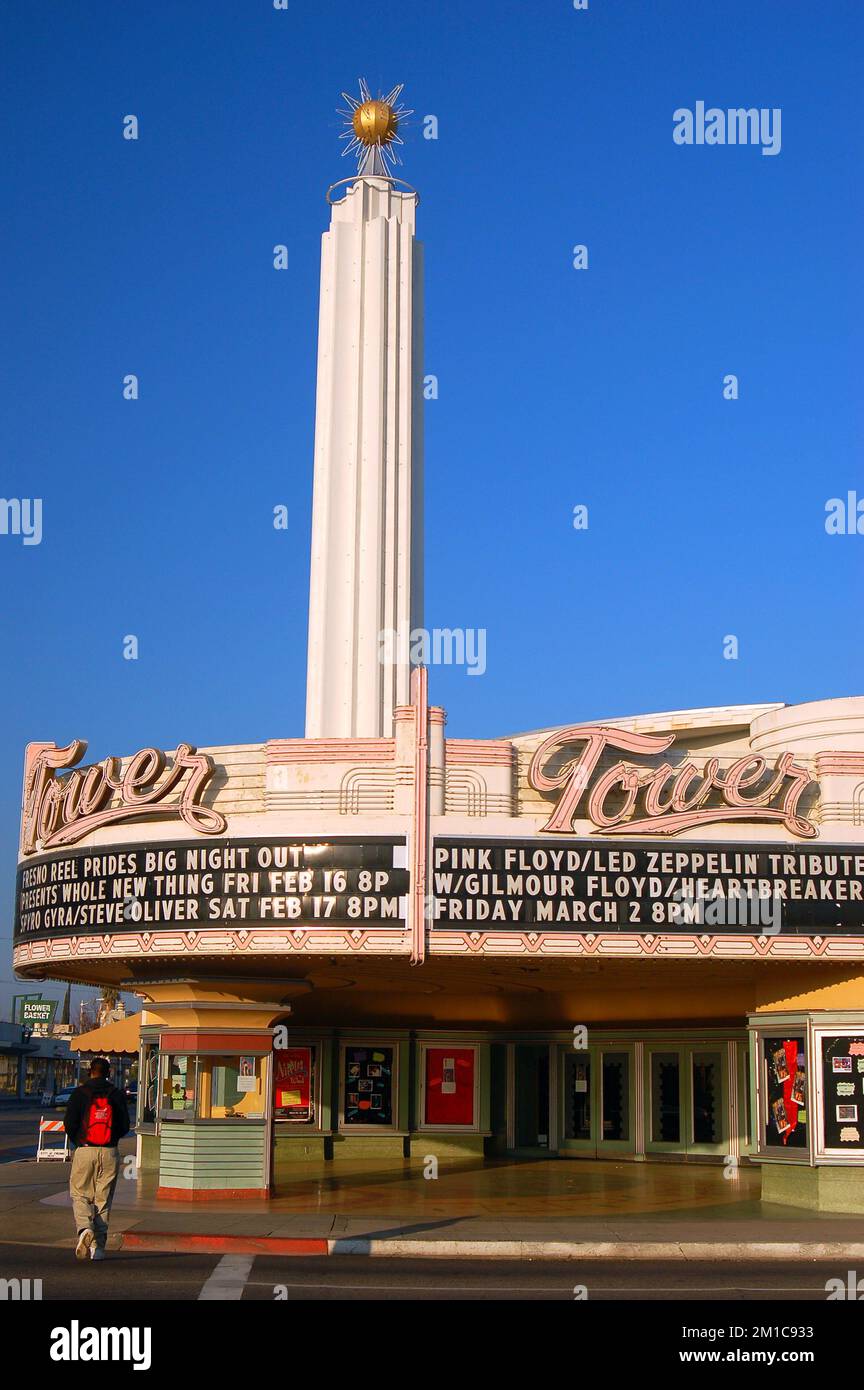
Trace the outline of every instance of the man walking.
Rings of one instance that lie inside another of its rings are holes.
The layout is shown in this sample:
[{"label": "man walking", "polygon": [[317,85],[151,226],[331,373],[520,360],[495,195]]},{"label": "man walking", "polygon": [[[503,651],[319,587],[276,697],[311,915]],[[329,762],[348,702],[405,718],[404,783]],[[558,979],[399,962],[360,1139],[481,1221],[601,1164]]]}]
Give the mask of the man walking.
[{"label": "man walking", "polygon": [[131,1129],[125,1097],[108,1079],[110,1069],[107,1059],[99,1057],[92,1060],[89,1070],[89,1079],[74,1090],[67,1105],[64,1122],[65,1131],[75,1146],[70,1177],[70,1192],[78,1237],[75,1252],[77,1259],[104,1259],[108,1232],[108,1221],[119,1171],[118,1143]]}]

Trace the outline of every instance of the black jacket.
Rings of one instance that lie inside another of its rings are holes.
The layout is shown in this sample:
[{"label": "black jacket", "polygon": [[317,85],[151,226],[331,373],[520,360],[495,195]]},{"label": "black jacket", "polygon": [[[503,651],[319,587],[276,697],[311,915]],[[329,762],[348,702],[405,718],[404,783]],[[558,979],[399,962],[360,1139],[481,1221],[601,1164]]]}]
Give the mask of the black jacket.
[{"label": "black jacket", "polygon": [[78,1145],[84,1141],[83,1127],[93,1098],[107,1095],[112,1111],[111,1146],[116,1146],[119,1140],[129,1133],[130,1123],[127,1104],[124,1094],[106,1079],[90,1079],[74,1090],[67,1105],[64,1120],[64,1128],[73,1144]]}]

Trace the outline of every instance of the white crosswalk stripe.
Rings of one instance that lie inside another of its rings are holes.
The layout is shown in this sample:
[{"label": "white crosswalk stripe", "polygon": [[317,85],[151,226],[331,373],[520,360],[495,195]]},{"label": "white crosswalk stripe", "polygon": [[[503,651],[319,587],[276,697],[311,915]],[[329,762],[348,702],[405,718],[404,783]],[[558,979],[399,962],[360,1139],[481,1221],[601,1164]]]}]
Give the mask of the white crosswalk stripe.
[{"label": "white crosswalk stripe", "polygon": [[254,1262],[254,1256],[225,1255],[216,1266],[213,1272],[202,1287],[198,1301],[237,1301],[241,1299]]}]

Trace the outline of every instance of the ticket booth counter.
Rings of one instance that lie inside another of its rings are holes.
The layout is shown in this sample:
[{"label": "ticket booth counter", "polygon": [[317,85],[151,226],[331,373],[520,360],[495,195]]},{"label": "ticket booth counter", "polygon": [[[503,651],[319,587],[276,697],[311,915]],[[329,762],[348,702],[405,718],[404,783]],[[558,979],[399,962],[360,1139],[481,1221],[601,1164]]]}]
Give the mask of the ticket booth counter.
[{"label": "ticket booth counter", "polygon": [[271,1039],[269,1032],[242,1033],[164,1032],[160,1033],[158,1072],[159,1183],[157,1197],[182,1200],[212,1200],[269,1196],[270,1187]]}]

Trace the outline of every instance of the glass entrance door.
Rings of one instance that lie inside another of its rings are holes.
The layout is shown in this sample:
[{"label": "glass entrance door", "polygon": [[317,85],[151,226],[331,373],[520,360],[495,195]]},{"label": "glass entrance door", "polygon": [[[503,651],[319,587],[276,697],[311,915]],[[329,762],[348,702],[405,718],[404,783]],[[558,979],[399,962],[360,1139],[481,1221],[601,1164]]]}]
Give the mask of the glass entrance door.
[{"label": "glass entrance door", "polygon": [[563,1053],[561,1069],[563,1114],[561,1149],[600,1157],[634,1150],[634,1128],[631,1048],[599,1045],[582,1052],[569,1050]]},{"label": "glass entrance door", "polygon": [[514,1083],[515,1095],[515,1147],[520,1150],[548,1150],[550,1137],[549,1044],[515,1044],[515,1067]]},{"label": "glass entrance door", "polygon": [[715,1045],[715,1046],[646,1047],[646,1152],[723,1154],[728,1146],[728,1082],[725,1050]]},{"label": "glass entrance door", "polygon": [[630,1121],[630,1056],[628,1051],[600,1050],[600,1081],[598,1151],[608,1147],[630,1147],[631,1126]]}]

